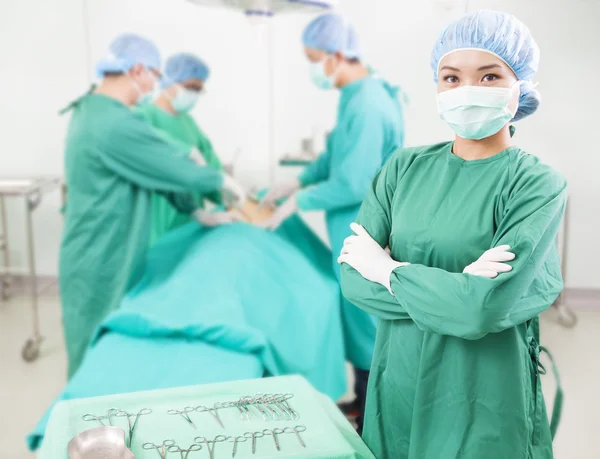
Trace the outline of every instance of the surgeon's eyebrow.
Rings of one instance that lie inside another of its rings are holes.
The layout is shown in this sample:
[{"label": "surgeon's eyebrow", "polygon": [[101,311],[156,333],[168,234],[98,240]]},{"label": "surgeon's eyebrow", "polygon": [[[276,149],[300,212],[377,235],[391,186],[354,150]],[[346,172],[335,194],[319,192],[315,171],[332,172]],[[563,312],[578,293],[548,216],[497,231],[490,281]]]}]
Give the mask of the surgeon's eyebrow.
[{"label": "surgeon's eyebrow", "polygon": [[455,67],[450,67],[449,65],[445,65],[439,70],[449,70],[453,72],[459,72],[460,74],[460,70]]},{"label": "surgeon's eyebrow", "polygon": [[498,64],[491,64],[489,65],[483,66],[478,69],[478,71],[484,71],[496,68],[500,68],[502,67]]},{"label": "surgeon's eyebrow", "polygon": [[457,68],[449,66],[446,65],[446,66],[441,67],[440,71],[441,70],[448,70],[461,73],[459,72],[461,71]]}]

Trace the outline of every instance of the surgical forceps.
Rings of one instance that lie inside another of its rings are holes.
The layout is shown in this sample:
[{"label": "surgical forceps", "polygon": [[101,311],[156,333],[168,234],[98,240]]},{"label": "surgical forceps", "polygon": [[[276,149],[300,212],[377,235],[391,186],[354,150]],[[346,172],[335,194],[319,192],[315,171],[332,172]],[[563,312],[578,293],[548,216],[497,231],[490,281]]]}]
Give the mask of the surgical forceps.
[{"label": "surgical forceps", "polygon": [[189,413],[194,412],[196,409],[193,407],[188,407],[190,406],[186,407],[182,410],[169,409],[168,412],[169,415],[179,415],[195,429],[197,429],[197,428],[189,416]]},{"label": "surgical forceps", "polygon": [[81,419],[87,422],[90,421],[94,421],[99,422],[101,426],[106,426],[103,420],[107,420],[110,426],[112,426],[111,417],[116,416],[119,410],[115,408],[109,408],[105,416],[99,416],[89,413],[83,415]]},{"label": "surgical forceps", "polygon": [[225,442],[229,438],[223,435],[216,435],[213,440],[209,440],[204,437],[196,437],[194,440],[195,444],[205,444],[209,452],[209,458],[214,459],[214,452],[216,444],[217,443]]},{"label": "surgical forceps", "polygon": [[237,452],[237,444],[240,442],[245,442],[248,440],[247,437],[243,436],[230,436],[229,438],[228,436],[228,441],[233,443],[232,454],[232,458],[234,458]]},{"label": "surgical forceps", "polygon": [[281,451],[280,445],[279,442],[278,435],[283,434],[285,433],[283,429],[279,428],[274,428],[276,429],[264,429],[262,433],[266,436],[266,435],[270,435],[273,436],[274,441],[277,451]]},{"label": "surgical forceps", "polygon": [[172,440],[164,440],[161,445],[157,445],[151,442],[147,442],[142,445],[143,450],[148,450],[155,449],[159,455],[161,459],[166,459],[169,447],[176,446],[175,442]]},{"label": "surgical forceps", "polygon": [[301,439],[300,433],[305,432],[307,428],[303,425],[298,425],[294,427],[287,427],[283,429],[284,434],[285,433],[294,433],[302,447],[306,448],[306,445],[302,438]]},{"label": "surgical forceps", "polygon": [[176,445],[169,446],[167,449],[168,452],[172,452],[176,453],[179,452],[180,454],[181,459],[187,459],[190,453],[191,452],[196,451],[200,451],[203,447],[199,444],[194,443],[188,448],[187,449],[183,449]]},{"label": "surgical forceps", "polygon": [[[129,449],[131,447],[136,426],[141,415],[148,415],[152,413],[152,410],[148,408],[144,408],[135,413],[129,413],[120,409],[116,414],[117,417],[127,417],[129,436]],[[131,421],[131,417],[136,417],[132,425]]]},{"label": "surgical forceps", "polygon": [[212,415],[222,428],[224,428],[224,425],[220,418],[220,416],[218,412],[218,410],[224,407],[224,403],[215,403],[213,408],[212,406],[212,408],[201,405],[196,407],[194,411],[201,412],[208,412]]},{"label": "surgical forceps", "polygon": [[244,432],[244,437],[251,440],[252,442],[251,447],[253,456],[255,454],[256,450],[256,439],[264,437],[264,433],[262,432],[246,432],[245,434]]}]

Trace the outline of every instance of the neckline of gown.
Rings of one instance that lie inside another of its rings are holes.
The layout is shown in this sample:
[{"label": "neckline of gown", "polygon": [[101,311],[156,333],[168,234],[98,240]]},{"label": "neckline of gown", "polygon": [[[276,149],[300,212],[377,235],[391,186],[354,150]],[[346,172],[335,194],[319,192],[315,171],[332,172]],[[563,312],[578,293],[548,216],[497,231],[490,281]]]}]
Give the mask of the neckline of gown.
[{"label": "neckline of gown", "polygon": [[468,160],[461,158],[453,153],[452,151],[454,144],[453,140],[452,142],[449,142],[445,152],[446,156],[452,161],[459,163],[463,166],[473,166],[478,165],[485,164],[499,160],[506,156],[519,148],[511,146],[490,157],[480,159]]}]

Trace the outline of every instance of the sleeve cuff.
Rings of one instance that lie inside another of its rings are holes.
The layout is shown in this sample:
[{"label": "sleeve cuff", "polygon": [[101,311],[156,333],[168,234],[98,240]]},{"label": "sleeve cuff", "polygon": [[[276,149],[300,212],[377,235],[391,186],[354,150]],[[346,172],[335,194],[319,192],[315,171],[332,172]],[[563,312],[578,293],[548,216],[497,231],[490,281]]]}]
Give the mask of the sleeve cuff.
[{"label": "sleeve cuff", "polygon": [[312,206],[310,192],[310,190],[304,190],[296,193],[296,202],[299,210],[305,211],[316,210]]},{"label": "sleeve cuff", "polygon": [[302,187],[303,188],[311,185],[314,183],[312,179],[309,174],[306,171],[302,173],[297,177]]}]

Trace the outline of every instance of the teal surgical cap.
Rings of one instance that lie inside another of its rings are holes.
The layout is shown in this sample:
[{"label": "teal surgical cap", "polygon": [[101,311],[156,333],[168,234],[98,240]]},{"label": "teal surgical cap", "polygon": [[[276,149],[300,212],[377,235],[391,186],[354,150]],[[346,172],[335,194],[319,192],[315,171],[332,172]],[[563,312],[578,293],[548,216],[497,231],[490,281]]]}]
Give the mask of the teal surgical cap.
[{"label": "teal surgical cap", "polygon": [[191,54],[181,53],[172,56],[168,59],[165,66],[163,78],[161,82],[161,88],[165,88],[173,84],[183,82],[189,79],[197,79],[205,82],[209,77],[210,71],[206,63],[199,58]]},{"label": "teal surgical cap", "polygon": [[532,81],[539,67],[540,51],[528,28],[514,16],[507,13],[487,10],[482,10],[465,15],[448,26],[442,33],[434,47],[431,58],[431,67],[434,73],[434,81],[438,81],[439,64],[443,57],[454,51],[462,49],[479,49],[487,51],[502,59],[514,72],[517,78],[523,81],[519,103],[519,107],[514,119],[516,121],[530,115],[536,111],[540,102],[540,95],[533,87]]},{"label": "teal surgical cap", "polygon": [[341,52],[348,59],[361,58],[360,46],[358,36],[355,30],[341,15],[329,13],[320,16],[315,19],[308,25],[304,31],[302,39],[303,44],[307,47],[331,53]]},{"label": "teal surgical cap", "polygon": [[98,61],[96,65],[96,70],[97,76],[101,78],[107,73],[123,73],[128,71],[137,64],[141,64],[149,69],[160,70],[161,66],[161,59],[159,50],[153,42],[140,36],[133,34],[124,34],[119,36],[110,44],[108,52],[106,56]]}]

